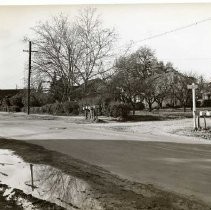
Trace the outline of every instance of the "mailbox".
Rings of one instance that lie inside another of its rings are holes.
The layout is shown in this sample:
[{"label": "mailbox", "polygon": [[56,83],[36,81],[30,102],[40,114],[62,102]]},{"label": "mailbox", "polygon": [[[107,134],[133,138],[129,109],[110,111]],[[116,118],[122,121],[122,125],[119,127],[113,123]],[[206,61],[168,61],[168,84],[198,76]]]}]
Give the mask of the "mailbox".
[{"label": "mailbox", "polygon": [[205,116],[210,117],[211,115],[211,111],[205,110],[206,111],[202,111],[198,112],[200,113],[200,116]]}]

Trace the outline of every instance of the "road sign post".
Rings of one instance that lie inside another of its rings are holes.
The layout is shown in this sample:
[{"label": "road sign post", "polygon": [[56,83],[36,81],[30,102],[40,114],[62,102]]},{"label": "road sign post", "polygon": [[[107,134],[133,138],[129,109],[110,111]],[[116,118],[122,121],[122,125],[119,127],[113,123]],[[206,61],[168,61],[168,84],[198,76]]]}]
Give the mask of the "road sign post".
[{"label": "road sign post", "polygon": [[196,123],[196,96],[195,98],[196,92],[195,91],[198,87],[199,86],[193,83],[191,84],[193,85],[187,85],[188,90],[189,89],[192,89],[192,95],[193,107],[192,112],[193,110],[193,122],[194,130],[198,129],[197,128]]}]

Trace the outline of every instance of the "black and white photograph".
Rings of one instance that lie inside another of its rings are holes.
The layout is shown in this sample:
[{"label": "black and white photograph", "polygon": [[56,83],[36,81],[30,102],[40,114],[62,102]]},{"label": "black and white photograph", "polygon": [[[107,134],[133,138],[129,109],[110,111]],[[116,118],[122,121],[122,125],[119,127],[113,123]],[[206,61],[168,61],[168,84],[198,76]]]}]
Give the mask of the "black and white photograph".
[{"label": "black and white photograph", "polygon": [[0,5],[0,210],[181,210],[211,210],[211,1],[200,2],[182,1],[115,1],[68,1],[1,0]]}]

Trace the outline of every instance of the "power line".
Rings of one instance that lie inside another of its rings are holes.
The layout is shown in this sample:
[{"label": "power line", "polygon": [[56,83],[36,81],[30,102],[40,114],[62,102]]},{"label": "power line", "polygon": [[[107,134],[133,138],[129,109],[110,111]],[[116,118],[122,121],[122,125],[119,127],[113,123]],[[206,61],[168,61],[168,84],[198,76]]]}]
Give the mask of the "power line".
[{"label": "power line", "polygon": [[192,27],[197,25],[211,20],[211,17],[198,21],[194,22],[194,23],[179,27],[168,31],[157,34],[150,36],[138,41],[132,42],[135,43],[142,42],[148,40],[156,38],[162,36],[172,33]]},{"label": "power line", "polygon": [[179,60],[184,61],[182,60],[187,61],[185,60],[189,61],[188,60],[192,61],[197,60],[211,60],[211,58],[206,57],[202,58],[204,57],[192,58],[178,58],[174,57],[176,58],[173,57],[171,58],[162,58],[162,60]]},{"label": "power line", "polygon": [[[172,33],[182,30],[195,26],[197,26],[197,25],[211,20],[211,17],[208,17],[208,18],[201,20],[195,22],[187,25],[175,28],[171,30],[156,34],[145,38],[137,41],[131,41],[130,46],[131,44],[131,48],[135,46],[133,45],[140,42],[142,42],[156,38],[167,35],[171,33]],[[126,47],[126,44],[121,45],[119,47],[123,49],[124,48]],[[130,48],[129,46],[128,48]]]}]

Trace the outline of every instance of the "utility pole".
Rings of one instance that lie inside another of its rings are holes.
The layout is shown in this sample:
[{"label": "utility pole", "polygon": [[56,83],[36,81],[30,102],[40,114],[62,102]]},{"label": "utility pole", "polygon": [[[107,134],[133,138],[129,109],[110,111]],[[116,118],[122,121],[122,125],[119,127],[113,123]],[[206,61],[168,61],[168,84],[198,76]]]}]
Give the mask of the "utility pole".
[{"label": "utility pole", "polygon": [[27,113],[29,116],[30,112],[30,90],[31,92],[30,87],[31,73],[31,41],[29,41],[29,57],[28,72],[28,84],[27,99]]},{"label": "utility pole", "polygon": [[31,81],[31,56],[32,52],[39,52],[37,51],[32,51],[32,43],[33,42],[29,41],[29,50],[23,50],[24,52],[28,52],[29,54],[28,69],[28,81],[27,96],[27,113],[29,116],[30,112],[30,95],[31,89],[30,85]]}]

